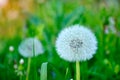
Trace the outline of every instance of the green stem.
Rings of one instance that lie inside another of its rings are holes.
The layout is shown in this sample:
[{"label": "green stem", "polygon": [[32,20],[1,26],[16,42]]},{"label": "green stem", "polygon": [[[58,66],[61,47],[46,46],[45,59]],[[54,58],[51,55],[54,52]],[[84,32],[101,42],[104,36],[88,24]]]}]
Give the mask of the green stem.
[{"label": "green stem", "polygon": [[36,56],[34,59],[34,65],[35,63],[34,68],[34,80],[37,80],[37,74],[36,70],[37,72],[36,65]]},{"label": "green stem", "polygon": [[68,70],[68,68],[66,68],[65,80],[67,80]]},{"label": "green stem", "polygon": [[35,51],[35,41],[33,39],[33,53],[34,59],[33,57],[34,61],[34,65],[35,63],[34,70],[34,80],[37,80],[37,74],[36,70],[37,72],[36,67],[36,59],[35,54],[36,56]]},{"label": "green stem", "polygon": [[76,61],[76,80],[80,80],[80,66],[79,61]]},{"label": "green stem", "polygon": [[22,76],[20,76],[20,80],[22,80]]},{"label": "green stem", "polygon": [[30,80],[29,79],[30,68],[31,58],[28,58],[28,64],[27,71],[26,80]]}]

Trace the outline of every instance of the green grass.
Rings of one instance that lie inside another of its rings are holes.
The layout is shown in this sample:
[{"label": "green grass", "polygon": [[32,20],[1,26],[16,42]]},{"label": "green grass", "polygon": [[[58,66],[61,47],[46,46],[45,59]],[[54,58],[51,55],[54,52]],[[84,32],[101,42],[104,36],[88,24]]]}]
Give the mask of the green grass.
[{"label": "green grass", "polygon": [[[70,80],[71,78],[75,79],[76,74],[75,73],[75,63],[71,63],[64,60],[59,57],[56,51],[55,46],[55,42],[59,32],[66,27],[67,27],[74,24],[78,24],[83,25],[91,29],[95,34],[97,38],[98,44],[98,49],[96,53],[92,59],[88,61],[82,62],[80,62],[80,68],[81,73],[80,74],[81,80],[120,80],[120,27],[120,2],[116,0],[110,0],[113,2],[108,1],[96,0],[86,0],[82,1],[74,0],[75,1],[69,0],[71,1],[65,0],[67,1],[61,0],[45,0],[45,2],[41,4],[35,3],[34,2],[35,6],[34,12],[30,13],[25,13],[25,26],[28,26],[27,27],[24,33],[23,31],[23,27],[20,28],[16,34],[11,39],[8,35],[8,37],[2,37],[6,35],[0,35],[0,80],[20,80],[18,79],[25,80],[26,78],[26,74],[28,59],[21,56],[18,51],[18,47],[21,42],[24,38],[31,37],[36,37],[41,41],[45,51],[44,54],[31,58],[31,64],[29,76],[29,80],[38,80],[46,74],[43,72],[47,72],[47,78],[49,80]],[[116,31],[115,33],[110,26],[109,18],[111,17],[114,19],[115,23],[114,27]],[[17,64],[19,68],[18,67],[19,73],[21,70],[23,74],[22,77],[18,74],[17,76],[18,72],[15,72],[14,65]],[[46,67],[45,63],[44,65],[42,64],[47,61],[47,71],[43,69],[41,71],[41,66],[45,66]],[[9,46],[13,45],[14,51],[12,52],[9,51]],[[19,61],[22,57],[24,60],[24,64],[20,65]],[[105,31],[106,27],[108,27],[108,29],[109,33],[107,35]],[[17,30],[18,25],[16,25],[16,29],[14,30]],[[1,23],[0,28],[2,25]],[[40,71],[42,72],[41,74]]]}]

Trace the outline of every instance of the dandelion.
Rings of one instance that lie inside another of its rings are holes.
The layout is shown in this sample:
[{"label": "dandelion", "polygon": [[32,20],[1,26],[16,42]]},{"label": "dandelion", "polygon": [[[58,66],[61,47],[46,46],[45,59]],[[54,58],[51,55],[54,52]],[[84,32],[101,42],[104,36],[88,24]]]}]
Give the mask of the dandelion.
[{"label": "dandelion", "polygon": [[97,48],[97,43],[95,35],[88,29],[83,27],[84,26],[77,25],[73,25],[75,26],[72,26],[63,30],[59,35],[56,42],[56,47],[57,51],[61,58],[65,59],[66,60],[71,62],[72,60],[72,62],[77,61],[83,61],[91,59],[95,53]]},{"label": "dandelion", "polygon": [[38,39],[34,38],[29,38],[25,40],[20,44],[19,49],[18,49],[20,54],[25,57],[29,57],[38,56],[38,55],[43,53],[44,51],[41,43]]},{"label": "dandelion", "polygon": [[[38,39],[34,38],[29,38],[23,41],[22,42],[19,47],[19,49],[18,49],[20,54],[25,57],[28,57],[28,64],[27,71],[26,80],[30,80],[28,79],[29,77],[30,67],[31,61],[31,57],[38,56],[38,55],[43,53],[44,51],[41,43]],[[24,63],[23,59],[21,62],[22,63]]]},{"label": "dandelion", "polygon": [[85,61],[91,59],[95,53],[97,48],[97,41],[95,35],[88,29],[83,26],[77,25],[72,25],[74,26],[69,26],[71,27],[67,28],[62,31],[61,32],[58,37],[56,41],[56,49],[58,53],[59,56],[65,60],[72,62],[75,62],[76,60],[76,75],[77,73],[76,79],[79,80],[80,77],[79,72],[80,70],[79,69],[80,65],[79,67],[79,61]]}]

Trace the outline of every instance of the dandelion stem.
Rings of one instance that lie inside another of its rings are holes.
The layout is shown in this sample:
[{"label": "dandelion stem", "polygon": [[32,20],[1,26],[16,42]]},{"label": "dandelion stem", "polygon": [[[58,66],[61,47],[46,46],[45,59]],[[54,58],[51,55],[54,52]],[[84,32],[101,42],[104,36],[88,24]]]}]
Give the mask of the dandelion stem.
[{"label": "dandelion stem", "polygon": [[76,61],[76,80],[80,80],[80,66],[79,61]]},{"label": "dandelion stem", "polygon": [[26,80],[30,80],[29,79],[30,68],[31,58],[28,58],[28,64],[27,71]]}]

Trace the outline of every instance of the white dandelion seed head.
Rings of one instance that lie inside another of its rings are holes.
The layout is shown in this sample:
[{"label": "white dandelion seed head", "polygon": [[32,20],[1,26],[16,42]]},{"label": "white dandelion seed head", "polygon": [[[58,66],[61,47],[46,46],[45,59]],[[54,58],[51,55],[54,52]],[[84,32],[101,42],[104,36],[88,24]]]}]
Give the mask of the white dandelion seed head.
[{"label": "white dandelion seed head", "polygon": [[25,57],[31,57],[36,56],[43,53],[44,51],[41,43],[38,39],[34,38],[28,38],[23,41],[22,42],[19,47],[18,49],[20,54]]},{"label": "white dandelion seed head", "polygon": [[74,62],[75,61],[83,61],[91,59],[95,53],[97,49],[97,41],[95,35],[88,29],[82,26],[78,25],[72,25],[74,26],[70,26],[70,27],[65,29],[62,31],[61,32],[58,37],[56,41],[56,49],[58,53],[59,56],[64,59],[68,61]]}]

